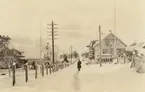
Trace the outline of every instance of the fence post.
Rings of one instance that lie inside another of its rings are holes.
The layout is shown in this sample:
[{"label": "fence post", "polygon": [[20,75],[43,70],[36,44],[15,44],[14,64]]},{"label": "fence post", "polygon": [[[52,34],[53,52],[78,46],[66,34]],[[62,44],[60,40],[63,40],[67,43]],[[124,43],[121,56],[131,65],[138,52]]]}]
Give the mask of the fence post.
[{"label": "fence post", "polygon": [[117,54],[117,65],[119,62],[119,56]]},{"label": "fence post", "polygon": [[37,62],[35,65],[35,79],[37,79]]},{"label": "fence post", "polygon": [[54,63],[54,68],[53,69],[55,73],[56,71],[56,65]]},{"label": "fence post", "polygon": [[54,73],[54,64],[52,64],[52,73]]},{"label": "fence post", "polygon": [[58,72],[60,68],[60,64],[58,64],[57,66],[57,70]]},{"label": "fence post", "polygon": [[10,78],[11,76],[11,68],[9,63],[8,66],[9,70],[8,68],[9,76]]},{"label": "fence post", "polygon": [[135,52],[133,52],[131,65],[130,68],[136,67],[135,66],[135,59],[136,55],[135,57]]},{"label": "fence post", "polygon": [[56,66],[57,72],[59,68],[59,64],[57,64]]},{"label": "fence post", "polygon": [[40,73],[41,75],[42,73],[42,64],[39,65]]},{"label": "fence post", "polygon": [[57,63],[55,66],[55,70],[57,73]]},{"label": "fence post", "polygon": [[28,82],[28,63],[26,63],[25,66],[25,82]]},{"label": "fence post", "polygon": [[57,72],[57,64],[55,64],[55,72]]},{"label": "fence post", "polygon": [[53,66],[49,65],[49,71],[51,75],[51,67]]},{"label": "fence post", "polygon": [[12,67],[13,74],[12,85],[14,86],[16,82],[15,72],[16,68],[16,64],[17,63],[13,62]]},{"label": "fence post", "polygon": [[57,71],[59,71],[59,64],[57,64]]},{"label": "fence post", "polygon": [[126,56],[124,52],[124,65],[126,62]]},{"label": "fence post", "polygon": [[133,67],[137,66],[136,65],[135,61],[136,55],[134,53],[133,58]]},{"label": "fence post", "polygon": [[46,64],[46,75],[48,75],[48,64]]},{"label": "fence post", "polygon": [[54,72],[56,72],[56,64],[54,64]]},{"label": "fence post", "polygon": [[42,64],[42,76],[44,76],[44,64]]}]

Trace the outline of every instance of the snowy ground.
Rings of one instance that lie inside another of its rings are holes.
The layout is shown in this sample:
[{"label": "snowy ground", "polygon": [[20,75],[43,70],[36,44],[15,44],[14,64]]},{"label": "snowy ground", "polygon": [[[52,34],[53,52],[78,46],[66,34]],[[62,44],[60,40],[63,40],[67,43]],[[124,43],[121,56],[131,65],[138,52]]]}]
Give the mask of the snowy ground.
[{"label": "snowy ground", "polygon": [[57,72],[47,76],[45,75],[44,77],[40,76],[35,81],[34,77],[34,73],[30,72],[31,76],[29,76],[29,82],[27,83],[24,82],[25,78],[23,73],[17,73],[18,77],[17,78],[17,83],[14,88],[10,85],[12,85],[11,81],[12,81],[8,76],[4,78],[0,78],[0,92],[145,92],[145,74],[140,74],[136,73],[134,69],[129,68],[129,65],[122,65],[124,64],[115,65],[111,64],[105,65],[104,64],[102,68],[99,67],[99,65],[92,65],[86,66],[88,65],[82,65],[82,69],[79,73],[78,71],[77,73],[76,64],[73,65],[65,69],[61,70]]}]

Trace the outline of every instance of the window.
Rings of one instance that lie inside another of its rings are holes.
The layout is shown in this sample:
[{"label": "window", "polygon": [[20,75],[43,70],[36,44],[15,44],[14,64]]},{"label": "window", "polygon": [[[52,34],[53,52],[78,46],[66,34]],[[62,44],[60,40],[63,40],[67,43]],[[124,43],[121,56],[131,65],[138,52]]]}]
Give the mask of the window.
[{"label": "window", "polygon": [[115,43],[115,39],[113,38],[111,39],[105,39],[105,44],[108,46],[113,45]]},{"label": "window", "polygon": [[105,39],[105,43],[108,47],[109,45],[110,40],[109,39]]},{"label": "window", "polygon": [[116,41],[113,39],[111,39],[111,43],[114,43]]},{"label": "window", "polygon": [[113,54],[114,50],[114,48],[111,48],[111,54]]},{"label": "window", "polygon": [[108,50],[107,49],[103,49],[103,54],[106,54]]}]

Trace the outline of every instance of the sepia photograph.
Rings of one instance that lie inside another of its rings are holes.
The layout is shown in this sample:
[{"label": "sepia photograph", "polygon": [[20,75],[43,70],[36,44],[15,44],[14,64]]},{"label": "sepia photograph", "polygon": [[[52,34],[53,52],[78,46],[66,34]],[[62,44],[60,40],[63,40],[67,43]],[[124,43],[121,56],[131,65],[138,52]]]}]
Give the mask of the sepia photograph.
[{"label": "sepia photograph", "polygon": [[145,0],[0,0],[0,92],[145,92],[145,16]]}]

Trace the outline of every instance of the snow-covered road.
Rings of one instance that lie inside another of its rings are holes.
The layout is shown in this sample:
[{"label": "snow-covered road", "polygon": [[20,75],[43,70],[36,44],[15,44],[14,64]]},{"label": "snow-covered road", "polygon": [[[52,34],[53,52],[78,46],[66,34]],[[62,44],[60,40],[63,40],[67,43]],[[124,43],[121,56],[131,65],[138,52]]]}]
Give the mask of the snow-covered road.
[{"label": "snow-covered road", "polygon": [[82,71],[78,72],[77,73],[76,64],[73,65],[65,69],[59,71],[51,75],[45,76],[42,78],[40,75],[35,81],[34,76],[30,76],[29,78],[29,82],[27,83],[24,82],[24,76],[20,76],[17,80],[17,84],[13,88],[11,85],[11,79],[7,78],[1,78],[0,81],[1,81],[0,86],[0,92],[145,92],[145,74],[139,74],[134,71],[134,69],[130,69],[128,65],[112,65],[114,64],[105,65],[104,64],[102,68],[99,67],[99,65],[91,65],[89,66],[83,65]]}]

